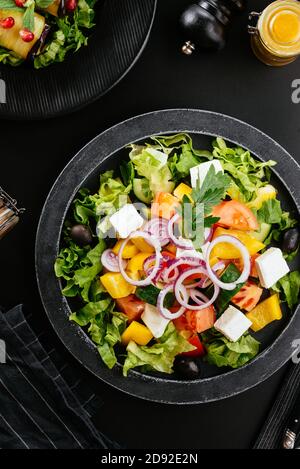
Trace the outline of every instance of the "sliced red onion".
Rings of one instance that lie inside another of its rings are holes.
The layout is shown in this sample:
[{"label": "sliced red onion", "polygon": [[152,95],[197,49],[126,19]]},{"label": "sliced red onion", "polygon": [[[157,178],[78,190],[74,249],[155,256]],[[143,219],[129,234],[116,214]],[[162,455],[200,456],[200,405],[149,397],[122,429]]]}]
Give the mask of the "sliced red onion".
[{"label": "sliced red onion", "polygon": [[[118,257],[112,250],[113,249],[107,249],[102,253],[101,258],[101,262],[104,267],[108,270],[112,272],[120,272]],[[127,262],[126,260],[122,259],[122,264],[124,269],[126,268]]]},{"label": "sliced red onion", "polygon": [[[179,270],[178,269],[181,265],[188,264],[192,266],[197,266],[201,265],[205,266],[205,262],[201,259],[196,257],[190,256],[186,256],[178,259],[174,259],[170,260],[168,265],[164,271],[162,275],[162,279],[165,283],[169,283],[173,281],[175,281],[179,274]],[[172,276],[171,274],[174,270],[174,274]]]},{"label": "sliced red onion", "polygon": [[[161,247],[157,239],[150,235],[149,233],[141,231],[135,231],[130,234],[122,243],[118,254],[119,268],[122,275],[125,280],[130,284],[136,286],[145,286],[150,284],[155,277],[160,267],[160,262],[161,256],[160,251]],[[128,276],[123,267],[122,260],[122,254],[125,247],[128,241],[133,238],[137,238],[138,237],[142,237],[150,244],[154,247],[156,256],[154,265],[152,270],[146,278],[142,280],[134,280]]]},{"label": "sliced red onion", "polygon": [[193,244],[191,247],[189,243],[191,241],[189,240],[185,240],[184,238],[180,239],[175,236],[174,233],[174,224],[180,219],[180,215],[177,213],[169,220],[167,228],[169,238],[176,246],[177,247],[187,250],[194,249]]},{"label": "sliced red onion", "polygon": [[209,301],[208,297],[206,297],[203,293],[198,290],[194,289],[191,289],[189,293],[190,293],[190,297],[195,303],[199,305],[203,305],[204,303],[208,303]]},{"label": "sliced red onion", "polygon": [[184,272],[179,276],[175,284],[174,293],[175,291],[175,296],[179,304],[187,309],[192,310],[200,310],[205,308],[209,306],[214,303],[219,294],[220,290],[219,286],[214,283],[214,293],[211,299],[199,306],[189,305],[185,299],[186,298],[182,299],[182,293],[185,289],[186,292],[186,286],[182,283],[190,276],[196,274],[201,274],[207,276],[209,275],[205,268],[201,267],[191,269]]},{"label": "sliced red onion", "polygon": [[149,221],[148,221],[144,227],[144,230],[154,237],[159,240],[161,246],[165,246],[169,243],[168,228],[168,220],[167,220],[163,218],[153,218]]},{"label": "sliced red onion", "polygon": [[[241,241],[234,237],[229,235],[221,235],[213,240],[210,245],[206,253],[206,266],[208,274],[212,281],[221,288],[225,290],[231,290],[235,289],[236,285],[240,283],[244,283],[249,277],[250,273],[250,256],[248,251],[244,244]],[[235,282],[227,283],[221,281],[218,277],[214,271],[210,266],[209,260],[212,249],[219,243],[229,243],[235,247],[241,252],[243,260],[244,266],[243,270],[239,278]]]},{"label": "sliced red onion", "polygon": [[143,270],[145,271],[146,275],[149,275],[153,268],[153,263],[155,263],[156,257],[156,255],[151,255],[144,261],[143,266]]},{"label": "sliced red onion", "polygon": [[209,227],[211,228],[205,228],[204,231],[204,244],[207,244],[205,243],[210,242],[213,236],[214,229],[212,228],[214,227]]},{"label": "sliced red onion", "polygon": [[[198,286],[201,288],[206,288],[212,284],[213,283],[209,276],[207,278],[199,282]],[[218,272],[219,270],[223,270],[226,266],[224,262],[222,261],[218,261],[212,268],[212,269],[214,272]]]},{"label": "sliced red onion", "polygon": [[[166,308],[164,306],[164,301],[167,294],[172,291],[173,293],[173,287],[174,286],[170,285],[166,287],[159,293],[157,303],[157,307],[160,313],[164,318],[172,320],[178,318],[185,312],[185,308],[181,306],[177,312],[173,313]],[[187,301],[188,300],[188,296],[186,292],[183,292],[184,297]]]}]

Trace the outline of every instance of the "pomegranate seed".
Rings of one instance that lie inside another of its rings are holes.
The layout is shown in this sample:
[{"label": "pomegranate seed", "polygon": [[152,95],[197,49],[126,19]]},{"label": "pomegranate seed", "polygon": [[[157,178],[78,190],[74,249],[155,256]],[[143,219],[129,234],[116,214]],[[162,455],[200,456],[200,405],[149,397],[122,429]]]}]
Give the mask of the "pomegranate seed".
[{"label": "pomegranate seed", "polygon": [[66,10],[70,12],[76,11],[75,10],[77,7],[77,0],[67,0],[66,3]]},{"label": "pomegranate seed", "polygon": [[21,8],[24,7],[24,3],[25,5],[26,0],[14,0],[17,7]]},{"label": "pomegranate seed", "polygon": [[34,35],[29,29],[25,28],[19,31],[19,34],[21,38],[24,42],[30,42],[34,39]]},{"label": "pomegranate seed", "polygon": [[6,17],[8,18],[1,19],[0,22],[0,26],[5,29],[9,29],[13,27],[15,23],[15,21],[13,17]]}]

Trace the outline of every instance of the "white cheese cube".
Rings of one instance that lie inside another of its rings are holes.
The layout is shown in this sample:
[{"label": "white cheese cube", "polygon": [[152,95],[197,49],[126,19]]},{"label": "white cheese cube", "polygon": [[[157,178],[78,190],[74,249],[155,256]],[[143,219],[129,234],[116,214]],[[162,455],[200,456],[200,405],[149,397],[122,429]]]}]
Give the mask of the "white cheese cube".
[{"label": "white cheese cube", "polygon": [[215,323],[214,325],[215,329],[223,334],[229,341],[235,342],[248,330],[252,323],[241,311],[233,306],[229,306],[225,311]]},{"label": "white cheese cube", "polygon": [[139,229],[143,224],[144,220],[139,214],[133,204],[126,204],[119,210],[112,215],[109,219],[111,224],[121,238],[125,239],[134,231]]},{"label": "white cheese cube", "polygon": [[155,338],[158,338],[162,336],[167,326],[170,321],[161,315],[156,307],[147,303],[146,303],[144,311],[141,317],[143,321]]},{"label": "white cheese cube", "polygon": [[271,247],[258,257],[255,262],[261,285],[265,288],[269,288],[273,286],[277,281],[287,274],[290,270],[288,265],[286,261],[283,256],[282,251],[278,248]]},{"label": "white cheese cube", "polygon": [[219,160],[212,160],[204,163],[202,163],[190,169],[191,183],[192,187],[196,187],[199,179],[200,181],[200,186],[201,186],[211,166],[214,166],[215,170],[216,173],[220,172],[224,173],[222,166]]}]

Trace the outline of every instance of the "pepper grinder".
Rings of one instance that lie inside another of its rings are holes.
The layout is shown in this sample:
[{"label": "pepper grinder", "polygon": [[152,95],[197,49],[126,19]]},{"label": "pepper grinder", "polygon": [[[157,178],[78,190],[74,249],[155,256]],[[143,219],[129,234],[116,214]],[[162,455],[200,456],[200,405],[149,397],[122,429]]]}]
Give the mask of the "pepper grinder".
[{"label": "pepper grinder", "polygon": [[26,210],[22,208],[21,209],[17,208],[17,202],[13,199],[0,187],[0,240],[18,223],[19,219],[19,215],[23,213]]},{"label": "pepper grinder", "polygon": [[228,28],[233,20],[234,16],[244,10],[246,6],[246,0],[200,0],[187,8],[182,14],[179,21],[179,25],[185,42],[182,48],[182,52],[187,55],[191,55],[196,48],[207,50],[220,50],[226,45],[226,37]]}]

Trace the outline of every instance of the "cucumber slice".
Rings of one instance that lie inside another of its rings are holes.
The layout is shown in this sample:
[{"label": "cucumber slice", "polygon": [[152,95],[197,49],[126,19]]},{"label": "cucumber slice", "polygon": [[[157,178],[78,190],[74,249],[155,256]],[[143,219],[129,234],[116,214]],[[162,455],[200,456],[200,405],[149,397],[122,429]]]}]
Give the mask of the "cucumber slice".
[{"label": "cucumber slice", "polygon": [[153,200],[153,195],[149,187],[149,181],[145,178],[139,179],[134,177],[133,182],[133,191],[136,197],[141,201],[145,203],[149,203]]},{"label": "cucumber slice", "polygon": [[270,232],[272,227],[270,224],[265,223],[261,223],[260,228],[260,230],[252,233],[250,234],[259,241],[262,242],[266,239]]}]

